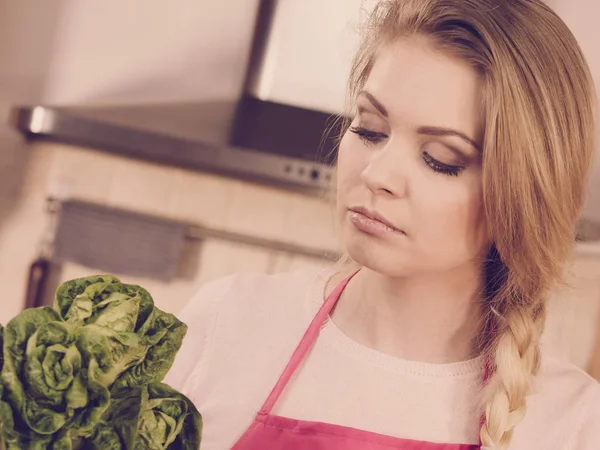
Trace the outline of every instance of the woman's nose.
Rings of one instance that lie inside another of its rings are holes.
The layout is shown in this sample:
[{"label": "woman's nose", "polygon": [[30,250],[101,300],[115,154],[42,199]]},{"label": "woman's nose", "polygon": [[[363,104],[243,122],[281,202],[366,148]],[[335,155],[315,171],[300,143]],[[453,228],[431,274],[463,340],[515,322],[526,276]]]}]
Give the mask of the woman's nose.
[{"label": "woman's nose", "polygon": [[374,194],[392,197],[404,197],[407,193],[407,177],[405,172],[406,168],[406,162],[399,157],[398,152],[391,152],[389,146],[385,148],[373,153],[368,164],[362,172],[361,177],[370,191]]}]

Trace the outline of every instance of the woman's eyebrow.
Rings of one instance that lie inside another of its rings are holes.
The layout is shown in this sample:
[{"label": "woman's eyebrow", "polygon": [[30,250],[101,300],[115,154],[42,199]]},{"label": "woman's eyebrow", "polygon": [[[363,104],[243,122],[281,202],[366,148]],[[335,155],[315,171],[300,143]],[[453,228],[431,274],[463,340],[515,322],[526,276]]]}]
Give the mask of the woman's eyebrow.
[{"label": "woman's eyebrow", "polygon": [[[481,153],[481,147],[476,141],[465,134],[465,133],[449,128],[433,126],[422,126],[417,129],[418,134],[433,136],[451,136],[460,138]],[[389,115],[387,110],[379,100],[372,94],[368,91],[363,89],[359,92],[359,96],[364,96],[381,115],[387,118]]]},{"label": "woman's eyebrow", "polygon": [[363,95],[362,96],[366,97],[376,110],[385,117],[387,118],[388,116],[388,112],[386,108],[369,92],[366,90],[361,90],[358,95],[359,96]]},{"label": "woman's eyebrow", "polygon": [[474,140],[466,135],[466,134],[456,130],[448,128],[432,126],[422,126],[417,129],[418,134],[433,136],[450,136],[457,137],[461,139],[470,145],[478,151],[481,152],[481,149],[478,143]]}]

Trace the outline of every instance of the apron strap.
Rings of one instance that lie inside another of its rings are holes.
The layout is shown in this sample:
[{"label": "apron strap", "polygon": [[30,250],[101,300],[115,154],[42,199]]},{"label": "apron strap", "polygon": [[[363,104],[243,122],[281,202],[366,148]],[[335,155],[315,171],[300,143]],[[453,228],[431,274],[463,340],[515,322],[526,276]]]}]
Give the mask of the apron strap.
[{"label": "apron strap", "polygon": [[358,271],[343,281],[332,291],[315,316],[284,370],[281,376],[261,409],[261,413],[270,414],[274,406],[287,386],[290,380],[304,359],[306,355],[316,340],[322,327],[325,323],[348,283]]}]

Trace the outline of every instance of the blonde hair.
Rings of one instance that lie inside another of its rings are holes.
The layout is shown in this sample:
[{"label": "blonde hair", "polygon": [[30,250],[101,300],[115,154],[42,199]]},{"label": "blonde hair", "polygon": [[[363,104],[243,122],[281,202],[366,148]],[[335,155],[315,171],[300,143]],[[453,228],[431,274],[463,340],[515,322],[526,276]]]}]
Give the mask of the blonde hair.
[{"label": "blonde hair", "polygon": [[349,81],[349,96],[352,100],[365,84],[379,49],[390,41],[416,34],[428,37],[438,49],[468,62],[481,75],[484,101],[483,186],[486,217],[491,237],[491,250],[485,268],[487,281],[485,303],[487,313],[479,350],[488,356],[490,375],[482,396],[485,418],[481,431],[483,446],[501,450],[508,446],[515,427],[525,414],[526,400],[540,365],[539,339],[543,329],[547,293],[562,277],[564,265],[574,244],[576,228],[585,194],[594,145],[595,94],[589,69],[575,38],[560,18],[540,0],[388,0],[379,2],[366,23],[364,37],[354,60]]}]

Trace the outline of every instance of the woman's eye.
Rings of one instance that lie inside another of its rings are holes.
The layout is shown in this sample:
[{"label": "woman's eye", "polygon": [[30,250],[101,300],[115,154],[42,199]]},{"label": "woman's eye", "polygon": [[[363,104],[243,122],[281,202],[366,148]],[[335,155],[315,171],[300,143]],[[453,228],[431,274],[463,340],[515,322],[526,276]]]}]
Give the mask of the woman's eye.
[{"label": "woman's eye", "polygon": [[388,137],[385,133],[377,132],[358,126],[352,126],[349,130],[357,135],[367,145],[371,145],[376,144],[382,141]]},{"label": "woman's eye", "polygon": [[[424,161],[429,168],[435,172],[446,175],[457,176],[465,169],[465,165],[454,165],[443,163],[430,155],[427,151],[423,151],[422,153]],[[384,133],[373,131],[361,126],[353,126],[348,129],[353,133],[354,133],[367,145],[374,145],[389,137]]]},{"label": "woman's eye", "polygon": [[428,152],[424,151],[423,154],[423,159],[428,167],[435,172],[438,173],[445,174],[443,175],[458,176],[466,167],[462,165],[451,165],[443,163],[437,160],[431,156]]}]

